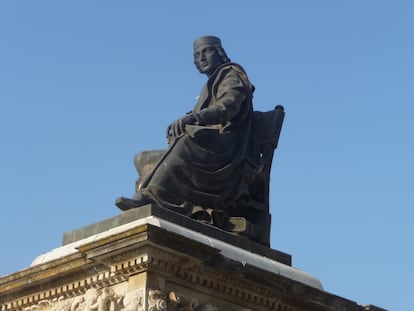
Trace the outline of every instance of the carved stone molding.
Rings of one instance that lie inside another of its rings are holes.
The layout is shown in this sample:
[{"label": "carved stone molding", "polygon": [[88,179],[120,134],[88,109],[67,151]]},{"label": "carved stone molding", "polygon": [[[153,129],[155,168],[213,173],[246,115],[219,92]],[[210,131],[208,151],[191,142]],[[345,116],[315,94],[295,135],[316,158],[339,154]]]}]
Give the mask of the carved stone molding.
[{"label": "carved stone molding", "polygon": [[0,279],[0,311],[181,311],[306,311],[311,310],[330,311],[343,310],[349,311],[360,310],[360,306],[352,301],[339,297],[280,273],[271,267],[264,268],[257,264],[264,261],[246,261],[228,255],[232,246],[207,245],[185,236],[150,225],[136,227],[132,227],[100,239],[92,239],[64,254],[60,253],[56,258],[38,264]]},{"label": "carved stone molding", "polygon": [[[233,268],[217,270],[215,263],[206,264],[185,254],[181,254],[152,245],[147,244],[143,247],[120,254],[111,257],[115,264],[110,265],[113,274],[127,276],[136,274],[146,270],[153,271],[159,273],[168,277],[172,277],[192,287],[196,286],[201,290],[214,291],[220,296],[233,297],[234,300],[250,302],[262,306],[275,309],[276,310],[282,298],[276,291],[268,287],[262,286],[258,283],[242,279],[237,271]],[[226,263],[220,262],[219,265],[228,264],[230,268],[231,263]],[[233,271],[238,273],[224,273]],[[110,260],[106,259],[108,266]],[[150,307],[156,309],[154,304]]]}]

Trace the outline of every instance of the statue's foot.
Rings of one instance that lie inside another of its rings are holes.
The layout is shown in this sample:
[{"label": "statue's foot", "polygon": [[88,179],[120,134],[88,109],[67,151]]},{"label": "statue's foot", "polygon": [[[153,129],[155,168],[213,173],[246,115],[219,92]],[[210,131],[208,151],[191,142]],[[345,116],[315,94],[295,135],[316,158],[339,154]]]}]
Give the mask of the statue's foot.
[{"label": "statue's foot", "polygon": [[203,223],[210,224],[212,223],[212,220],[210,214],[205,209],[200,206],[193,206],[192,208],[191,215],[188,216],[193,219],[194,219]]},{"label": "statue's foot", "polygon": [[148,198],[144,196],[140,196],[137,200],[134,195],[134,199],[127,198],[123,197],[118,197],[115,202],[116,206],[123,211],[125,211],[131,209],[136,208],[152,203],[152,201]]},{"label": "statue's foot", "polygon": [[246,236],[252,239],[252,240],[256,240],[260,237],[261,233],[260,228],[261,230],[261,228],[247,220],[246,218],[242,217],[230,217],[226,223],[224,229],[225,230],[231,232],[235,234]]}]

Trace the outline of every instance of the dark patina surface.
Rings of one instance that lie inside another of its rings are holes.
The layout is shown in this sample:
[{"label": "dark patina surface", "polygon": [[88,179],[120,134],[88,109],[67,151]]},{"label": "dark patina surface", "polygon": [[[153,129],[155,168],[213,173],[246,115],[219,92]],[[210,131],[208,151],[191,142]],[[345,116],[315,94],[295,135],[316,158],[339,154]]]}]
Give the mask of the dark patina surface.
[{"label": "dark patina surface", "polygon": [[148,204],[154,204],[164,208],[237,234],[244,235],[264,245],[269,245],[270,241],[269,185],[270,171],[274,150],[277,144],[284,116],[284,108],[280,106],[266,113],[253,111],[252,101],[254,88],[245,71],[239,64],[231,62],[221,45],[220,38],[205,35],[194,42],[194,62],[200,73],[206,74],[208,78],[193,110],[169,125],[167,129],[168,148],[164,150],[145,151],[138,154],[134,160],[140,177],[137,183],[135,195],[131,198],[119,197],[115,204],[124,211]]}]

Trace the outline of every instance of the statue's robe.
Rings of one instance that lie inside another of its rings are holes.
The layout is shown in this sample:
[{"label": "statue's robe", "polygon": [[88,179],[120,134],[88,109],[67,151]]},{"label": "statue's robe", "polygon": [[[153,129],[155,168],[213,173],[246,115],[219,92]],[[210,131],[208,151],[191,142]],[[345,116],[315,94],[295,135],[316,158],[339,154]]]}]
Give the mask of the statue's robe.
[{"label": "statue's robe", "polygon": [[252,99],[254,88],[242,67],[234,63],[227,63],[222,65],[210,76],[203,89],[193,110],[197,120],[196,125],[187,125],[185,134],[173,140],[159,162],[148,176],[143,176],[139,191],[150,198],[159,205],[188,215],[188,208],[194,206],[200,206],[204,208],[225,209],[235,206],[248,197],[248,183],[255,169],[255,157],[251,139],[252,118],[253,114]]}]

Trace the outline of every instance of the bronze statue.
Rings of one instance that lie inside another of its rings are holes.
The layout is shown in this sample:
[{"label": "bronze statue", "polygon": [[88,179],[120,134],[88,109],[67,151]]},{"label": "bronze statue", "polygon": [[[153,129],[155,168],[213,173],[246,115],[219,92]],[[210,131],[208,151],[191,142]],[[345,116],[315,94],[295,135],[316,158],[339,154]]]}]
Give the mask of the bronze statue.
[{"label": "bronze statue", "polygon": [[[116,205],[123,211],[152,203],[204,222],[212,224],[225,230],[246,235],[263,244],[269,245],[270,217],[268,210],[268,180],[270,172],[271,158],[268,166],[267,181],[261,182],[258,178],[266,166],[254,128],[254,119],[259,122],[258,127],[268,124],[269,114],[253,112],[252,100],[254,89],[243,68],[230,60],[222,47],[220,39],[213,36],[203,36],[194,42],[194,62],[200,73],[207,75],[208,79],[193,110],[169,125],[167,129],[168,147],[167,151],[157,151],[143,152],[137,155],[135,162],[140,178],[137,184],[136,194],[130,199],[121,197],[116,200]],[[271,136],[277,136],[271,147],[271,157],[276,146],[283,118],[283,108],[279,106],[270,117],[277,125]],[[267,206],[256,208],[251,203],[254,197]],[[266,127],[265,131],[272,130]]]}]

